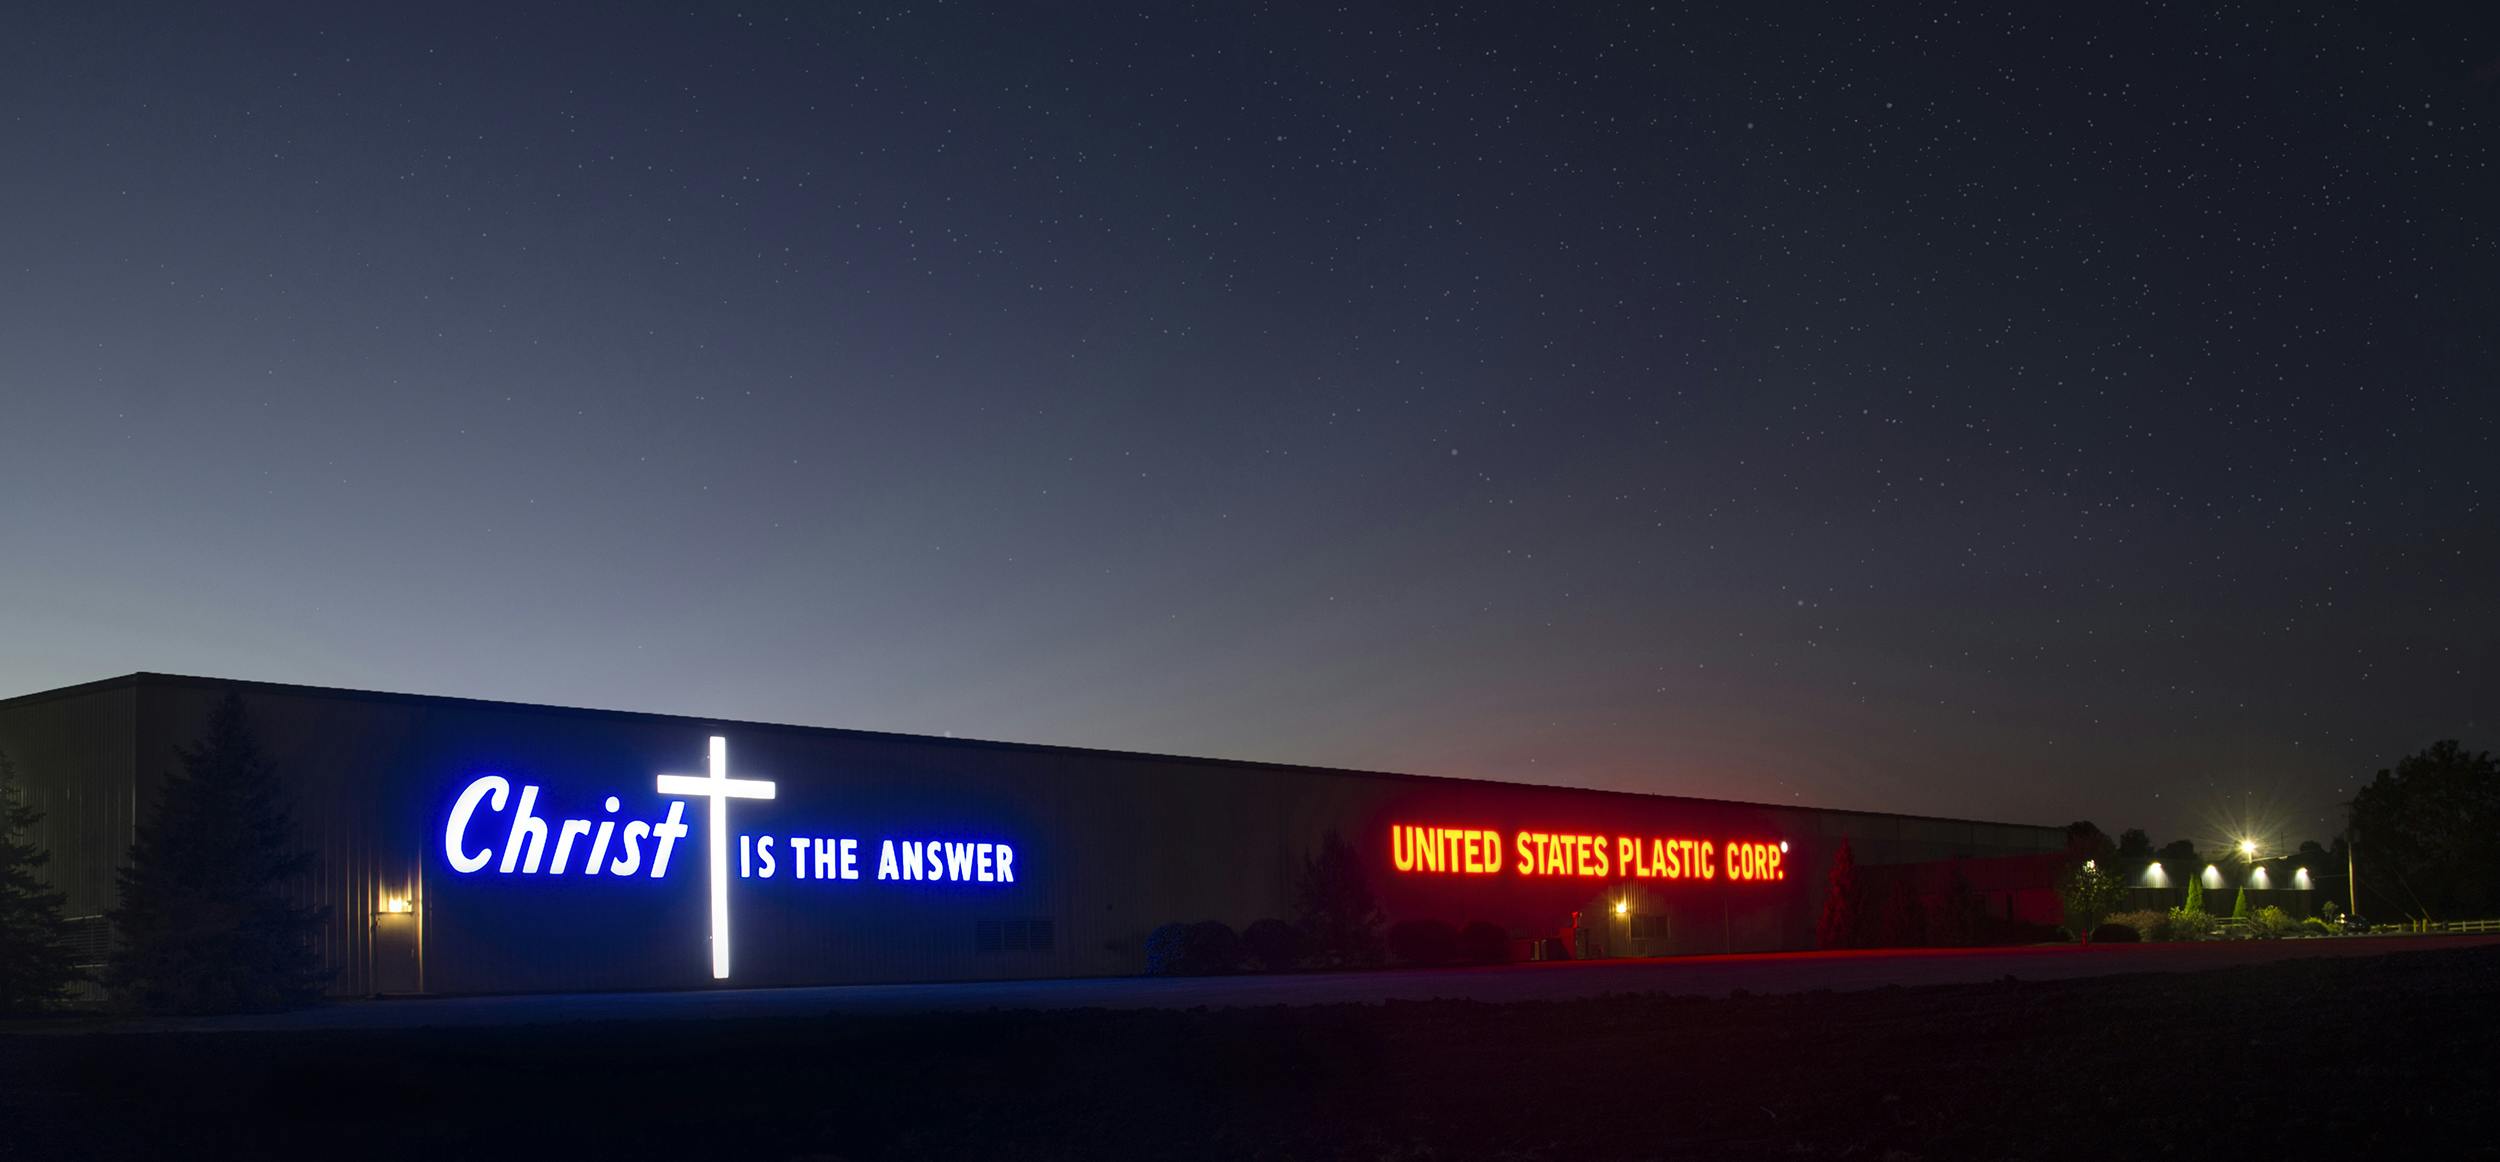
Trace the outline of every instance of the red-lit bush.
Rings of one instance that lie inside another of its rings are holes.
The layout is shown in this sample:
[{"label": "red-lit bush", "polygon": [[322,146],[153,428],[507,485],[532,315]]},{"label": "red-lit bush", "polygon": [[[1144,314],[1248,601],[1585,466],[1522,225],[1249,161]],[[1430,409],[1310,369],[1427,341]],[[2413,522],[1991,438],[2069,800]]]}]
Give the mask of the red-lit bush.
[{"label": "red-lit bush", "polygon": [[1392,957],[1402,963],[1419,966],[1445,965],[1456,958],[1458,950],[1457,933],[1447,922],[1425,919],[1402,921],[1392,926],[1387,933],[1388,948]]},{"label": "red-lit bush", "polygon": [[1484,921],[1473,921],[1461,928],[1456,936],[1456,950],[1458,959],[1466,963],[1481,964],[1500,963],[1509,960],[1509,940],[1507,932],[1500,927]]},{"label": "red-lit bush", "polygon": [[1830,949],[1856,947],[1863,943],[1864,914],[1862,882],[1856,870],[1852,848],[1844,839],[1834,853],[1817,931],[1819,947]]},{"label": "red-lit bush", "polygon": [[1266,918],[1254,922],[1241,934],[1240,945],[1244,961],[1255,970],[1275,972],[1291,970],[1297,966],[1303,957],[1307,942],[1300,930],[1280,919]]}]

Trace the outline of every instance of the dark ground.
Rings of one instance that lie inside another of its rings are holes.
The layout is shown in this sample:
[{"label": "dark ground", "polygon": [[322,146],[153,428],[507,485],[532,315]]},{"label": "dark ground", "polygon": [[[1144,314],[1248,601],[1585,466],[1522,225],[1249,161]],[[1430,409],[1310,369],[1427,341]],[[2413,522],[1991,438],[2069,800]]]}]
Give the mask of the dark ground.
[{"label": "dark ground", "polygon": [[0,1037],[0,1152],[42,1158],[203,1156],[849,1158],[1272,1157],[1577,1159],[1603,1157],[2262,1159],[2492,1153],[2500,1067],[2500,948],[2481,946],[2380,957],[2315,958],[2194,972],[1706,999],[1635,995],[1539,1002],[1428,1001],[1208,1010],[1082,1010],[582,1023],[557,1026],[108,1033]]},{"label": "dark ground", "polygon": [[1864,950],[1772,953],[1532,963],[1485,967],[1164,978],[1130,977],[846,985],[790,988],[712,988],[679,991],[437,997],[376,1002],[344,1001],[291,1012],[117,1023],[112,1028],[151,1031],[296,1031],[681,1020],[779,1019],[1017,1010],[1259,1007],[1399,1000],[1562,1001],[1629,993],[1725,997],[1739,991],[1762,994],[1991,982],[2008,977],[2036,981],[2161,971],[2195,971],[2308,957],[2368,957],[2403,951],[2500,942],[2500,936],[2378,936],[2329,939]]}]

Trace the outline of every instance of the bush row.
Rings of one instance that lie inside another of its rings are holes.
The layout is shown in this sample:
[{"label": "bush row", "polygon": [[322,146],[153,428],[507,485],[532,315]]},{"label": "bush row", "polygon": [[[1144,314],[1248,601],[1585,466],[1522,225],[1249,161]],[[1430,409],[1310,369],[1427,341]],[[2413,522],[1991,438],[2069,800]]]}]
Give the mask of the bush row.
[{"label": "bush row", "polygon": [[[2213,939],[2219,931],[2219,920],[2204,911],[2175,908],[2165,911],[2147,910],[2110,915],[2093,933],[2091,942],[2174,942]],[[2247,918],[2253,933],[2259,937],[2276,938],[2299,933],[2330,935],[2333,929],[2320,919],[2296,920],[2281,908],[2269,906],[2257,909]]]}]

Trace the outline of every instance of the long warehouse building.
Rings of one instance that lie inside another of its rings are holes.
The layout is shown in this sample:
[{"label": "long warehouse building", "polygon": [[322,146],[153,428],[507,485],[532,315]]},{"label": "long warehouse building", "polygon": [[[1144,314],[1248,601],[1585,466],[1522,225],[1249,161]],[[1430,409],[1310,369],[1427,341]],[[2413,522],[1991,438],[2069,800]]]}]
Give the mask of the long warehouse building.
[{"label": "long warehouse building", "polygon": [[1833,854],[1845,839],[1869,871],[1958,868],[1990,916],[2054,920],[2050,888],[2067,841],[2061,828],[383,693],[142,673],[0,701],[0,742],[41,821],[33,837],[95,957],[107,945],[117,875],[158,788],[228,695],[238,697],[318,868],[303,890],[327,911],[322,948],[337,995],[530,992],[1118,975],[1143,971],[1148,933],[1165,923],[1293,918],[1295,885],[1332,836],[1353,858],[1386,919],[1499,925],[1519,956],[1627,957],[1811,948]]}]

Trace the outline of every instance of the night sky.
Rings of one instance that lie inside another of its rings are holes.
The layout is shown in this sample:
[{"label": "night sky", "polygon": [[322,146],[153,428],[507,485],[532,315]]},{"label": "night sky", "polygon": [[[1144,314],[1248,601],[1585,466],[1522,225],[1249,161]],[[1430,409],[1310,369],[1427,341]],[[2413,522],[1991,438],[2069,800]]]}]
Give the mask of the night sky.
[{"label": "night sky", "polygon": [[145,670],[2054,823],[2080,818],[2201,839],[2250,815],[2287,841],[2331,836],[2357,778],[2440,737],[2500,747],[2500,520],[2493,507],[2500,354],[2500,44],[2492,11],[2077,5],[1478,7],[830,7],[310,6],[250,13],[69,4],[11,9],[0,37],[0,695]]}]

